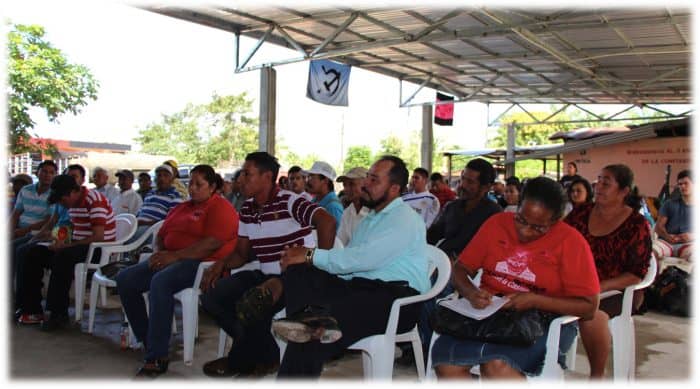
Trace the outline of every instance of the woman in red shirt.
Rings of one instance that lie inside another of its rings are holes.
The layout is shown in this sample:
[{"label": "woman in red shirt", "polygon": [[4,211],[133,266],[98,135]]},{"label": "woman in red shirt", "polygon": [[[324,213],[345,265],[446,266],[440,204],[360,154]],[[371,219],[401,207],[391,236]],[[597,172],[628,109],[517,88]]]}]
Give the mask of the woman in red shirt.
[{"label": "woman in red shirt", "polygon": [[[168,366],[168,347],[171,333],[170,329],[174,306],[174,294],[186,288],[192,287],[199,265],[203,261],[221,260],[235,248],[238,232],[238,215],[232,205],[224,198],[216,194],[220,184],[212,167],[207,165],[197,165],[191,170],[189,185],[190,200],[177,205],[167,215],[158,233],[155,252],[148,260],[125,269],[117,275],[117,289],[127,317],[138,340],[146,345],[145,363],[136,375],[153,377],[165,373]],[[142,293],[149,291],[149,310],[148,315]]]},{"label": "woman in red shirt", "polygon": [[[521,205],[516,213],[497,213],[487,220],[460,255],[453,268],[452,283],[457,291],[476,308],[485,308],[496,294],[506,295],[509,300],[504,307],[518,310],[537,309],[558,314],[592,318],[598,303],[599,286],[591,252],[583,237],[574,229],[560,221],[564,209],[565,199],[561,186],[553,180],[543,177],[529,179],[523,190]],[[433,366],[440,378],[469,378],[472,365],[479,365],[482,377],[495,379],[522,378],[526,375],[538,375],[541,371],[546,350],[546,333],[529,347],[457,339],[443,334],[436,340],[432,352]],[[571,345],[576,335],[576,323],[562,326],[560,346],[563,354]],[[483,269],[480,287],[474,286],[470,280],[479,269]],[[560,357],[559,364],[565,363]]]},{"label": "woman in red shirt", "polygon": [[[650,228],[646,220],[638,211],[641,204],[633,189],[633,172],[625,164],[607,165],[600,173],[595,188],[595,203],[587,204],[574,208],[564,221],[580,232],[588,242],[594,257],[602,293],[611,290],[622,290],[626,287],[640,282],[646,274],[651,253],[651,241]],[[621,308],[622,294],[603,299],[592,320],[579,320],[582,341],[590,363],[592,378],[602,378],[611,348],[611,337],[608,326],[609,319],[620,314]],[[639,290],[634,293],[633,310],[638,309],[643,300],[643,291]]]}]

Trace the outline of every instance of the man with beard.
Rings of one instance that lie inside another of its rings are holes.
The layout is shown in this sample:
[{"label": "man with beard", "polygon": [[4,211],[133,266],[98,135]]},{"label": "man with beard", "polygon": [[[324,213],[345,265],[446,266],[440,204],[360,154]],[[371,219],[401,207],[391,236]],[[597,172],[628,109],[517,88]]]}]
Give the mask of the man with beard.
[{"label": "man with beard", "polygon": [[443,211],[427,232],[427,242],[434,245],[442,239],[445,239],[438,245],[450,258],[455,259],[476,233],[485,220],[494,214],[502,210],[500,206],[488,199],[487,194],[495,178],[495,171],[492,165],[484,159],[478,158],[470,161],[462,172],[460,186],[462,197],[447,204]]},{"label": "man with beard", "polygon": [[[283,277],[288,317],[272,322],[275,333],[289,342],[277,377],[320,377],[323,363],[358,340],[368,336],[384,333],[392,304],[395,299],[426,292],[429,288],[427,250],[424,221],[399,197],[408,180],[408,172],[403,161],[395,156],[384,156],[373,164],[363,184],[361,202],[371,210],[359,224],[346,247],[328,250],[303,247],[290,247],[282,254],[281,267],[286,270]],[[420,305],[403,306],[397,332],[408,331],[417,321]]]}]

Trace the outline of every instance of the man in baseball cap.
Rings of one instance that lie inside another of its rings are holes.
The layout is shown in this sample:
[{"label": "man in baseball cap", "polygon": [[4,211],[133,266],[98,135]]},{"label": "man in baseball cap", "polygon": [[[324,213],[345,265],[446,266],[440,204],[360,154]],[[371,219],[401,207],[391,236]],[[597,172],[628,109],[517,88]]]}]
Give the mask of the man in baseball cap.
[{"label": "man in baseball cap", "polygon": [[337,182],[342,182],[344,189],[345,197],[350,203],[345,209],[342,215],[339,229],[337,235],[342,242],[345,247],[350,240],[353,232],[362,219],[368,214],[369,209],[361,204],[360,200],[362,191],[363,182],[367,175],[368,171],[365,167],[354,167],[341,176],[337,178]]},{"label": "man in baseball cap", "polygon": [[143,201],[140,195],[135,191],[132,188],[134,180],[134,173],[130,170],[125,169],[117,171],[115,175],[118,179],[118,184],[120,191],[119,195],[114,200],[112,204],[115,214],[129,213],[135,215],[136,215],[142,205]]},{"label": "man in baseball cap", "polygon": [[339,228],[343,211],[343,207],[334,190],[334,181],[336,177],[336,173],[331,165],[323,161],[315,161],[310,169],[301,171],[307,178],[307,190],[313,197],[312,202],[317,203],[333,216],[336,221],[336,232]]}]

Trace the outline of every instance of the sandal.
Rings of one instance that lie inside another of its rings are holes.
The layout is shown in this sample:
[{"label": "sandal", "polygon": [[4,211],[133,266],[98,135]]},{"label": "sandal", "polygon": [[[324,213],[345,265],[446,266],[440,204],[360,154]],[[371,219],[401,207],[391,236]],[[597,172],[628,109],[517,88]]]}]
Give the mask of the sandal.
[{"label": "sandal", "polygon": [[136,375],[137,378],[155,378],[167,372],[168,368],[169,360],[167,359],[156,359],[154,360],[145,360],[143,366],[139,370]]},{"label": "sandal", "polygon": [[240,323],[244,328],[270,317],[275,313],[273,312],[274,304],[272,294],[269,289],[265,288],[255,287],[250,289],[240,298],[236,304],[236,309],[237,317]]}]

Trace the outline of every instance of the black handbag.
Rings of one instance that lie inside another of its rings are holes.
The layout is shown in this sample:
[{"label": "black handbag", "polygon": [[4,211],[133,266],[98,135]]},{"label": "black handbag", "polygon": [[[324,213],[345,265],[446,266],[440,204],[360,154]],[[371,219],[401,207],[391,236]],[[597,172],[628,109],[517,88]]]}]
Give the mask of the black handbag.
[{"label": "black handbag", "polygon": [[472,340],[516,346],[528,347],[533,345],[537,339],[546,333],[550,323],[557,315],[533,309],[521,311],[509,309],[501,309],[490,316],[480,320],[464,316],[450,309],[438,304],[430,317],[430,323],[435,332],[448,335],[463,340]]}]

